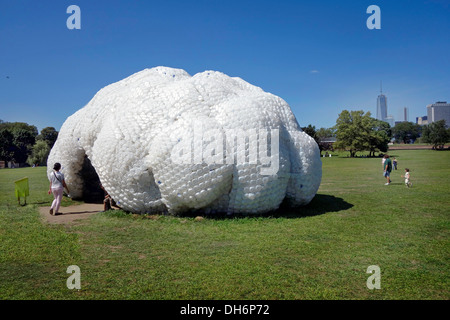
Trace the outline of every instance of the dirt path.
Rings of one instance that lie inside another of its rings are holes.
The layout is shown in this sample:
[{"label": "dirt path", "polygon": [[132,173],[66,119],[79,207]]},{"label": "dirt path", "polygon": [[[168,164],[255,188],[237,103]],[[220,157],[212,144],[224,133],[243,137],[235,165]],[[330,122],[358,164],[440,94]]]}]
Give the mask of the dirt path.
[{"label": "dirt path", "polygon": [[49,214],[50,207],[40,207],[39,210],[42,218],[49,223],[54,224],[67,224],[72,223],[77,220],[80,220],[88,218],[94,214],[103,211],[103,204],[89,204],[84,204],[65,207],[60,207],[60,215],[55,216]]},{"label": "dirt path", "polygon": [[[432,146],[430,145],[423,145],[405,144],[397,144],[393,145],[389,145],[389,150],[423,150],[425,149],[432,150]],[[450,145],[446,145],[445,144],[444,149],[448,149]]]}]

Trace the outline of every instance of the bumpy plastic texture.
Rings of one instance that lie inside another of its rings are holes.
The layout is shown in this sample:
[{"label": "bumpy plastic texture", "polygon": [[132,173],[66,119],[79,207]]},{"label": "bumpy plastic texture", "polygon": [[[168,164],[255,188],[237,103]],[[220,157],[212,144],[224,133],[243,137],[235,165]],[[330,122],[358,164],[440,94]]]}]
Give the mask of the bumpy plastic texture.
[{"label": "bumpy plastic texture", "polygon": [[293,206],[301,206],[310,202],[319,188],[322,172],[319,149],[314,140],[302,131],[288,104],[282,99],[242,80],[216,71],[207,71],[191,76],[183,70],[163,67],[144,70],[100,90],[88,104],[67,119],[61,129],[57,140],[48,157],[48,175],[56,161],[61,163],[66,182],[73,198],[81,198],[83,194],[83,177],[79,174],[86,155],[94,167],[103,186],[121,208],[136,213],[168,212],[174,214],[197,210],[207,213],[219,212],[249,214],[261,214],[278,208],[283,200]]}]

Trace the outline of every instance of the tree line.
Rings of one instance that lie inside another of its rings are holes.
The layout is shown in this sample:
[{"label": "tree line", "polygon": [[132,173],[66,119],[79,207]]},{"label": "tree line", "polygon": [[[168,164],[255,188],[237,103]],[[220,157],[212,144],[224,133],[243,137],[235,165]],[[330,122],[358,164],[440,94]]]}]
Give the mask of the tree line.
[{"label": "tree line", "polygon": [[[357,152],[368,151],[370,156],[374,156],[377,152],[382,153],[387,152],[389,143],[394,139],[396,142],[411,143],[420,137],[421,141],[432,145],[434,149],[443,149],[445,143],[450,142],[450,128],[446,127],[445,119],[423,126],[410,122],[402,122],[392,127],[387,123],[373,118],[370,112],[343,110],[339,115],[334,126],[330,128],[323,128],[317,129],[310,124],[306,127],[302,127],[302,130],[313,138],[319,146],[320,151],[344,150],[349,152],[351,157],[355,157]],[[58,134],[54,127],[46,127],[39,132],[35,126],[20,122],[5,122],[0,119],[0,161],[11,161],[19,164],[40,165],[45,165],[50,151],[56,141]],[[329,141],[332,137],[337,141]]]},{"label": "tree line", "polygon": [[[390,141],[405,143],[414,143],[419,137],[421,142],[431,144],[434,149],[443,149],[445,143],[450,142],[450,128],[446,127],[445,120],[441,120],[427,125],[421,126],[411,122],[402,122],[392,127],[386,122],[373,118],[370,112],[343,110],[338,116],[335,126],[328,128],[321,128],[317,130],[310,124],[306,127],[302,127],[303,131],[315,139],[321,152],[331,150],[344,150],[349,152],[351,157],[355,157],[357,152],[369,151],[369,157],[374,156],[378,153],[382,153],[387,152]],[[335,142],[329,139],[334,138]]]},{"label": "tree line", "polygon": [[36,126],[21,122],[5,122],[0,119],[0,160],[9,162],[10,161],[20,165],[28,164],[29,165],[46,165],[48,155],[58,136],[58,131],[56,131],[54,127],[46,127],[39,133]]}]

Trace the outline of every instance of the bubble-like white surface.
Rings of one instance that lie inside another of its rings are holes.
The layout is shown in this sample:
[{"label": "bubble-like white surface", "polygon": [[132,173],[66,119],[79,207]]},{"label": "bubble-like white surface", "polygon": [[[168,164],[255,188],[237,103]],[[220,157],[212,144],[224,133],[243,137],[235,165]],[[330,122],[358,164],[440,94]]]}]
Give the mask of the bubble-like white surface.
[{"label": "bubble-like white surface", "polygon": [[319,188],[322,172],[319,149],[314,140],[301,130],[288,104],[282,99],[242,80],[214,71],[207,71],[191,76],[183,70],[163,67],[144,70],[100,90],[88,104],[67,119],[61,129],[57,140],[48,157],[48,174],[50,174],[54,163],[59,161],[72,197],[81,198],[83,194],[83,181],[79,174],[85,157],[89,158],[104,187],[121,208],[136,213],[167,212],[176,214],[195,209],[210,213],[218,212],[256,214],[277,209],[285,197],[292,206],[309,204]]}]

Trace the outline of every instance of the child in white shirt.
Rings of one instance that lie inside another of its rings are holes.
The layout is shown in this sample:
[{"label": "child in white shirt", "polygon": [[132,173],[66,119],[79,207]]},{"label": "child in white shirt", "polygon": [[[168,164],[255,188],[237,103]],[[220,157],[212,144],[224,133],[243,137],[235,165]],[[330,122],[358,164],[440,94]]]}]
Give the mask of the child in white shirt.
[{"label": "child in white shirt", "polygon": [[408,188],[412,186],[412,184],[410,180],[410,173],[408,168],[405,168],[405,175],[403,176],[404,175],[400,176],[403,178],[404,176],[405,180],[405,184]]}]

